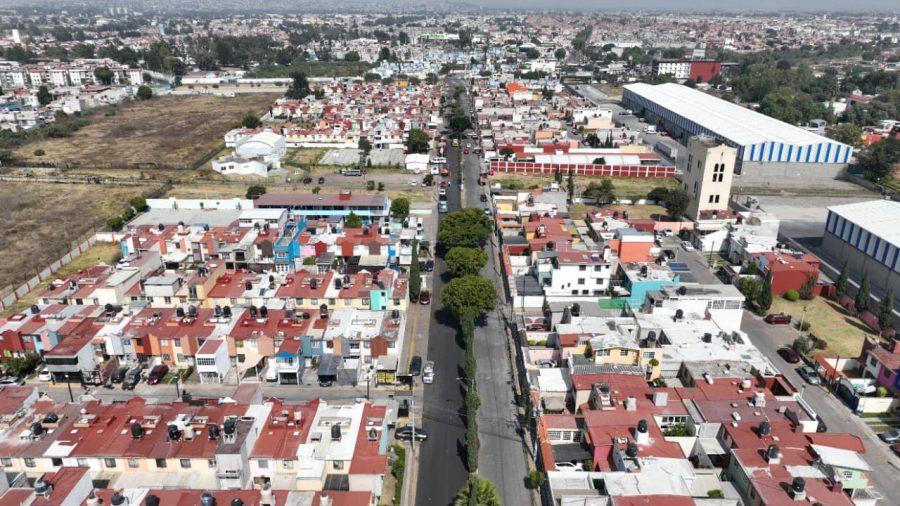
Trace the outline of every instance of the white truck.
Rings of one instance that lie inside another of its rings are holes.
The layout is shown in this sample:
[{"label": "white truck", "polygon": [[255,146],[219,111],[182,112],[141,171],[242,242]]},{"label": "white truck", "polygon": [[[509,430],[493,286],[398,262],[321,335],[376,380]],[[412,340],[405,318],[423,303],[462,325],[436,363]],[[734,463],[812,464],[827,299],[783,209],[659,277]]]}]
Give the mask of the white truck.
[{"label": "white truck", "polygon": [[644,133],[653,134],[657,132],[656,126],[652,125],[647,125],[644,129]]}]

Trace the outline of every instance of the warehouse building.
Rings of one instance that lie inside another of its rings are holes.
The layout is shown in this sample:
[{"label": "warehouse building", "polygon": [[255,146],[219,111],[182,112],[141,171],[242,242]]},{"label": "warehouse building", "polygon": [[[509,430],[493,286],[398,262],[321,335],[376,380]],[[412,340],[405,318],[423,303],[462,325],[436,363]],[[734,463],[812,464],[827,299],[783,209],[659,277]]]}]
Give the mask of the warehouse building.
[{"label": "warehouse building", "polygon": [[823,251],[837,262],[835,267],[840,268],[844,261],[848,262],[851,272],[858,274],[858,280],[864,272],[868,272],[872,287],[883,291],[892,286],[896,294],[900,292],[900,203],[889,200],[876,200],[829,207],[822,245]]},{"label": "warehouse building", "polygon": [[756,112],[689,87],[671,83],[656,85],[637,83],[624,86],[623,101],[627,107],[646,117],[649,123],[658,123],[684,144],[693,135],[704,134],[719,138],[738,150],[738,160],[735,183],[766,186],[829,186],[834,179],[845,171],[852,153],[852,147]]}]

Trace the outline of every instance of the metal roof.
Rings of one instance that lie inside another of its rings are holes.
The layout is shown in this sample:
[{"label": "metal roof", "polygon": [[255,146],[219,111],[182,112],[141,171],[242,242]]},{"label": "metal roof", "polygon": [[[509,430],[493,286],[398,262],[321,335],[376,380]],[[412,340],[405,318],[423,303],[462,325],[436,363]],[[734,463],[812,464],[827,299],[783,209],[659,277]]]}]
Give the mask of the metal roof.
[{"label": "metal roof", "polygon": [[882,199],[834,206],[829,207],[828,210],[887,242],[900,250],[900,202]]},{"label": "metal roof", "polygon": [[624,88],[645,98],[737,144],[748,145],[766,142],[776,142],[799,145],[815,144],[830,141],[826,138],[808,131],[689,87],[673,83],[654,85],[643,83],[628,84]]}]

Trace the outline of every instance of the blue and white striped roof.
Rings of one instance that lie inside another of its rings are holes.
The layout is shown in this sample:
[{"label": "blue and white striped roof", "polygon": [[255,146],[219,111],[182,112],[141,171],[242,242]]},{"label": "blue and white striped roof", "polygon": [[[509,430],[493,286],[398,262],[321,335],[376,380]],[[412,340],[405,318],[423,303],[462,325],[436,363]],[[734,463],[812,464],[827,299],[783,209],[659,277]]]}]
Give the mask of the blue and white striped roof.
[{"label": "blue and white striped roof", "polygon": [[667,120],[693,133],[704,133],[719,137],[741,150],[740,159],[748,161],[772,161],[798,163],[847,163],[852,152],[852,147],[718,98],[698,90],[674,83],[655,85],[637,83],[625,85],[624,100],[638,103]]}]

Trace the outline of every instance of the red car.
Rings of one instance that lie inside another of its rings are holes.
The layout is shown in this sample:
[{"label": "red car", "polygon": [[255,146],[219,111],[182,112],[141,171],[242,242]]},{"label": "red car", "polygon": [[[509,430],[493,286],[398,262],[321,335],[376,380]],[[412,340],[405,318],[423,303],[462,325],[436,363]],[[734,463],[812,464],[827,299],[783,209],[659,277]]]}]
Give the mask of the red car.
[{"label": "red car", "polygon": [[783,347],[778,350],[778,354],[787,362],[793,364],[800,362],[800,358],[794,350],[788,347]]},{"label": "red car", "polygon": [[766,316],[764,319],[765,322],[773,325],[778,324],[790,324],[792,320],[792,316],[787,314],[781,313],[774,314],[774,313]]},{"label": "red car", "polygon": [[440,182],[440,187],[442,188],[446,188],[447,186],[447,180],[446,182],[445,180]]},{"label": "red car", "polygon": [[447,176],[449,173],[448,169],[445,167],[441,167],[440,172],[441,175],[443,176]]},{"label": "red car", "polygon": [[464,154],[467,154],[465,155],[469,154],[469,150],[468,149],[464,149]]}]

